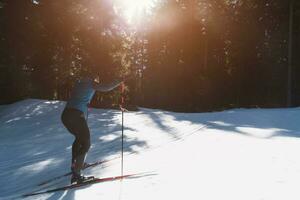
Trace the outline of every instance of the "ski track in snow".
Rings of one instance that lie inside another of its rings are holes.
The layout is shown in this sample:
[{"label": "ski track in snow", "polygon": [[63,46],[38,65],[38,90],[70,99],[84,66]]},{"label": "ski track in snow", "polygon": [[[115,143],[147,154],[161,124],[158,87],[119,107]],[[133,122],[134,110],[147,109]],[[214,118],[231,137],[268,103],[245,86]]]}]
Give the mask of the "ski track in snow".
[{"label": "ski track in snow", "polygon": [[[141,108],[139,112],[128,112],[124,115],[125,147],[124,169],[125,174],[148,172],[143,176],[137,179],[126,179],[122,181],[102,183],[66,191],[52,193],[31,197],[25,199],[71,200],[92,199],[120,199],[125,200],[152,199],[193,199],[218,200],[222,199],[239,200],[300,200],[300,192],[298,188],[300,184],[300,108],[280,109],[234,109],[221,112],[203,113],[178,113],[152,109]],[[46,186],[40,187],[35,186],[40,182],[69,171],[70,166],[71,146],[74,138],[63,126],[60,121],[60,115],[66,102],[30,99],[0,107],[0,200],[13,199],[22,199],[20,195],[43,189],[54,188],[68,184],[68,178],[63,178]],[[92,109],[89,114],[88,124],[91,130],[91,137],[92,145],[86,161],[111,160],[100,166],[88,169],[83,173],[103,177],[120,175],[121,121],[120,110]]]}]

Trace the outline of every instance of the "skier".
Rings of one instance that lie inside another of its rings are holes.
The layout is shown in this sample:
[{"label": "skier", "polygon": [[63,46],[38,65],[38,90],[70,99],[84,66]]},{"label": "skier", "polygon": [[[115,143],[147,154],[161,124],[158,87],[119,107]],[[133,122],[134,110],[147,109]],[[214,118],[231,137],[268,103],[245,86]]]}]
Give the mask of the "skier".
[{"label": "skier", "polygon": [[94,79],[93,75],[86,73],[81,79],[77,81],[75,85],[71,94],[71,97],[68,101],[63,112],[62,111],[61,119],[64,125],[72,135],[76,136],[72,146],[72,153],[71,170],[72,172],[71,183],[80,183],[89,179],[81,174],[81,170],[83,169],[87,153],[90,147],[90,132],[87,123],[86,119],[88,107],[87,106],[90,102],[93,96],[96,91],[106,92],[110,91],[119,86],[123,82],[119,81],[115,81],[109,84],[101,84]]}]

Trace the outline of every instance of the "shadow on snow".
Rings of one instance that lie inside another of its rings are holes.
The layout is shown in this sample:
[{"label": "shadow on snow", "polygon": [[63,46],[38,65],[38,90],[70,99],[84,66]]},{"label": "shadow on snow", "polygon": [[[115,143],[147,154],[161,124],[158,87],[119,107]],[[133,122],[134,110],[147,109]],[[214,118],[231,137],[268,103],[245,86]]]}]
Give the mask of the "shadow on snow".
[{"label": "shadow on snow", "polygon": [[[69,171],[70,166],[71,146],[74,139],[72,135],[65,129],[60,121],[60,115],[64,107],[64,102],[54,101],[26,100],[12,105],[0,108],[0,128],[1,132],[0,137],[0,175],[1,179],[5,179],[7,184],[1,186],[0,191],[0,197],[5,197],[30,192],[35,188],[38,183],[47,179]],[[177,113],[157,110],[141,109],[141,111],[134,113],[136,116],[143,115],[161,131],[176,140],[185,136],[171,125],[183,122],[193,125],[198,125],[207,129],[219,130],[223,133],[241,134],[253,137],[264,138],[272,138],[277,136],[300,137],[300,128],[299,124],[300,114],[300,108],[292,109],[237,109],[214,113]],[[89,152],[87,161],[105,160],[108,156],[115,156],[119,155],[121,146],[121,118],[120,111],[112,110],[93,110],[89,114],[88,123],[91,130],[91,148]],[[128,153],[134,153],[134,146],[143,147],[147,146],[146,141],[130,138],[125,136],[125,142],[124,151]],[[74,191],[72,191],[55,193],[51,194],[48,199],[74,199]],[[130,127],[126,125],[124,131],[135,131],[134,124]]]},{"label": "shadow on snow", "polygon": [[[39,183],[50,178],[70,171],[71,153],[71,148],[74,138],[65,128],[60,120],[60,116],[65,104],[62,102],[54,101],[26,100],[0,109],[0,112],[0,175],[1,179],[5,179],[6,184],[0,187],[0,197],[14,198],[14,195],[20,195],[31,191]],[[91,112],[88,121],[91,132],[91,147],[86,161],[91,162],[98,160],[105,160],[108,156],[117,158],[121,150],[121,124],[120,111],[102,110],[95,112]],[[146,142],[124,137],[125,143],[124,152],[134,152],[132,146],[144,146]],[[58,195],[68,196],[68,200],[72,193],[66,193],[54,194],[50,199],[57,199]],[[125,127],[124,131],[131,130]]]}]

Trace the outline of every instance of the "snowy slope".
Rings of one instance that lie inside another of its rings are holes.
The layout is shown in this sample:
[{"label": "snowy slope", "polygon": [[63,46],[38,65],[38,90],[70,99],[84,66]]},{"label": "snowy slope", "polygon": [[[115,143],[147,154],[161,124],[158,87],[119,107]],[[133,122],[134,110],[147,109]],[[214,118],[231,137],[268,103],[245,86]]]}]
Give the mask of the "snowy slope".
[{"label": "snowy slope", "polygon": [[[156,199],[193,199],[218,200],[222,199],[235,200],[300,200],[300,186],[300,108],[292,109],[237,109],[214,113],[177,113],[148,109],[142,109],[138,112],[131,112],[125,113],[125,173],[148,172],[141,178],[97,184],[79,189],[53,193],[32,197],[26,199],[49,199],[53,200],[86,199],[121,199],[125,200]],[[0,107],[0,199],[21,199],[20,195],[37,190],[40,182],[69,171],[72,137],[61,124],[60,115],[65,103],[57,101],[34,100],[30,99],[10,105]],[[106,160],[111,160],[101,166],[86,170],[85,174],[92,174],[99,177],[106,177],[120,174],[120,154],[121,116],[119,111],[115,110],[91,109],[88,121],[91,130],[92,144],[87,161]],[[65,185],[70,181],[66,178],[57,182],[53,187]]]}]

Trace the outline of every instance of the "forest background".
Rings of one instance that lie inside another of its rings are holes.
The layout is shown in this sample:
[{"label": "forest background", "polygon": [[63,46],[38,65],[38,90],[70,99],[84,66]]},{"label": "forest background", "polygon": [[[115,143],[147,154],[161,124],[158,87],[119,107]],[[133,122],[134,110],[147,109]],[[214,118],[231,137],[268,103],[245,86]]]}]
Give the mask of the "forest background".
[{"label": "forest background", "polygon": [[[59,100],[65,100],[69,98],[72,86],[85,70],[99,75],[101,82],[108,82],[114,79],[126,78],[126,104],[130,105],[186,112],[199,112],[241,107],[288,107],[300,105],[300,58],[298,54],[300,43],[300,2],[291,0],[147,0],[133,11],[126,10],[118,0],[20,0],[0,0],[0,104],[5,104],[28,98]],[[119,90],[105,94],[98,93],[91,104],[95,107],[113,107],[118,104]]]}]

